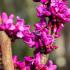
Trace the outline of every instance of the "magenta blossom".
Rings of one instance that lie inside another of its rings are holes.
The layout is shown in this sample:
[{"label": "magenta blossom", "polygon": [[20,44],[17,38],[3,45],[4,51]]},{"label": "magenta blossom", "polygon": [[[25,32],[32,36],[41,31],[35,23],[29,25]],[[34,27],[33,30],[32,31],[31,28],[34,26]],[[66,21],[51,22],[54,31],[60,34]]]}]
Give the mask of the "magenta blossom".
[{"label": "magenta blossom", "polygon": [[[24,60],[25,61],[20,62],[22,61],[17,61],[16,63],[17,58],[15,61],[15,57],[13,58],[14,62],[18,69],[19,68],[21,70],[56,70],[57,66],[54,64],[53,63],[50,59],[48,62],[49,63],[43,64],[41,62],[42,55],[39,53],[38,52],[35,56],[35,57],[26,56]],[[16,68],[16,67],[15,66],[15,68]]]},{"label": "magenta blossom", "polygon": [[46,3],[50,0],[33,0],[36,2]]},{"label": "magenta blossom", "polygon": [[2,21],[1,24],[0,28],[1,27],[0,29],[9,30],[7,29],[12,30],[16,29],[15,28],[15,27],[13,23],[14,23],[13,18],[14,20],[14,15],[12,14],[8,17],[6,13],[4,12],[3,11],[1,18]]},{"label": "magenta blossom", "polygon": [[47,6],[42,4],[43,5],[41,5],[36,8],[37,12],[37,16],[41,18],[42,17],[47,17],[51,15],[51,13],[48,9]]}]

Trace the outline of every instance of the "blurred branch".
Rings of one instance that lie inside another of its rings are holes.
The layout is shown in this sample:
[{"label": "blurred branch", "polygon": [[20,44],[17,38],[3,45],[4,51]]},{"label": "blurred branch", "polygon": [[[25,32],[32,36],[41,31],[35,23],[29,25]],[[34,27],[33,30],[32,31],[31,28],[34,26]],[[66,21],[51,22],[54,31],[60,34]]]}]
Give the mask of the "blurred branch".
[{"label": "blurred branch", "polygon": [[5,32],[1,31],[0,32],[0,43],[2,51],[2,57],[4,68],[6,70],[14,70],[13,61],[12,60],[12,56],[11,45],[11,41],[9,37],[7,36]]}]

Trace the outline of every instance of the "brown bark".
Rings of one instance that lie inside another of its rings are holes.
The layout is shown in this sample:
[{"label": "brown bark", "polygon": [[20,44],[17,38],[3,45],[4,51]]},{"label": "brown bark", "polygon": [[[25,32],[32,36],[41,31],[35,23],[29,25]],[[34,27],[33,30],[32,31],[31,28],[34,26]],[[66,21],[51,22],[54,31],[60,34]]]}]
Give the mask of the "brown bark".
[{"label": "brown bark", "polygon": [[46,64],[48,60],[49,55],[43,54],[42,55],[41,60],[41,64]]},{"label": "brown bark", "polygon": [[2,52],[2,59],[4,67],[4,70],[14,70],[14,67],[12,59],[12,54],[11,45],[11,41],[9,37],[8,37],[4,31],[0,31],[0,44]]}]

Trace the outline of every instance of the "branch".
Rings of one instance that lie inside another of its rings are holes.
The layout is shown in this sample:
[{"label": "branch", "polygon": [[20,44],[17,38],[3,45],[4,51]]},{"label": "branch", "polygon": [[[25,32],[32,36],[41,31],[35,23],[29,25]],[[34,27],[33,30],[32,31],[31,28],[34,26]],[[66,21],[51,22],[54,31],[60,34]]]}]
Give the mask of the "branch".
[{"label": "branch", "polygon": [[12,58],[12,54],[11,45],[11,41],[9,37],[8,37],[4,31],[0,31],[0,44],[2,52],[2,59],[4,67],[4,70],[14,70],[14,68]]},{"label": "branch", "polygon": [[41,64],[46,64],[48,60],[49,54],[48,55],[44,54],[42,54],[41,60]]}]

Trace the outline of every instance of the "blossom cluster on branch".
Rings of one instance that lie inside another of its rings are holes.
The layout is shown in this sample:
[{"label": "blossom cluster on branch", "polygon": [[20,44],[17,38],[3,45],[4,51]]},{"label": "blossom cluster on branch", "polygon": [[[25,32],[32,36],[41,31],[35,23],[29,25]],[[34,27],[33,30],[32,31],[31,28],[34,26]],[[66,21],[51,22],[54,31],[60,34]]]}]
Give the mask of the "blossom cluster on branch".
[{"label": "blossom cluster on branch", "polygon": [[35,23],[34,28],[35,26],[34,30],[30,31],[31,27],[30,25],[26,25],[24,19],[22,19],[18,16],[17,15],[15,23],[14,21],[14,14],[12,14],[9,16],[7,16],[7,15],[4,11],[0,17],[0,29],[1,31],[5,31],[11,39],[11,40],[20,39],[18,38],[23,39],[24,42],[31,48],[35,48],[34,55],[34,57],[29,57],[31,56],[25,57],[23,62],[18,61],[17,58],[18,57],[14,57],[13,59],[15,67],[19,68],[21,70],[56,70],[56,65],[53,64],[52,61],[46,62],[48,64],[41,64],[41,57],[39,57],[43,55],[41,54],[46,54],[44,55],[48,54],[57,48],[58,47],[54,45],[55,41],[55,39],[60,37],[60,35],[61,37],[60,32],[64,26],[64,23],[69,22],[70,22],[70,8],[68,8],[67,3],[67,1],[65,0],[32,0],[35,2],[39,2],[41,3],[40,6],[39,6],[36,8],[37,12],[37,16],[40,20],[39,22]]},{"label": "blossom cluster on branch", "polygon": [[34,57],[26,56],[24,57],[24,61],[20,62],[22,61],[18,61],[18,57],[16,56],[14,56],[13,60],[15,67],[19,69],[20,70],[56,70],[57,66],[54,64],[53,63],[50,59],[47,63],[47,64],[42,63],[41,58],[42,60],[42,54],[41,53],[37,53]]}]

